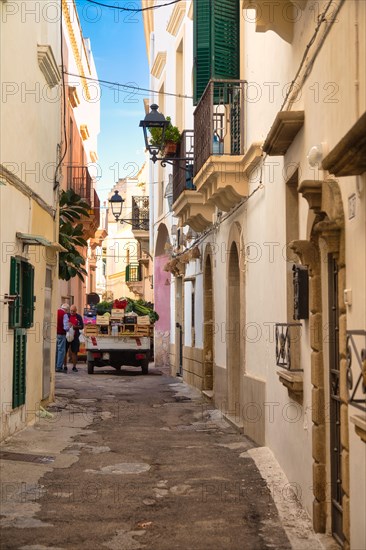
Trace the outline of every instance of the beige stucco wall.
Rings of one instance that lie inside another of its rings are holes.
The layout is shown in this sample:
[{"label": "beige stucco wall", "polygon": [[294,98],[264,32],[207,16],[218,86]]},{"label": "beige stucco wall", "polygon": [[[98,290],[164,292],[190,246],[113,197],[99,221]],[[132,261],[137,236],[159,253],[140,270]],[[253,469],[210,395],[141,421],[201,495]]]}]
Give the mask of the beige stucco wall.
[{"label": "beige stucco wall", "polygon": [[[59,159],[58,147],[61,137],[61,90],[59,86],[49,87],[38,63],[37,45],[50,46],[57,66],[60,67],[60,50],[59,19],[42,12],[42,4],[32,0],[28,2],[0,3],[0,74],[5,93],[2,94],[0,134],[1,150],[1,164],[9,171],[1,178],[5,185],[0,185],[0,228],[1,252],[0,291],[1,300],[10,289],[10,257],[17,255],[28,259],[35,269],[34,291],[36,297],[34,317],[34,326],[27,330],[26,381],[26,404],[12,410],[13,362],[13,331],[8,329],[8,305],[0,301],[0,321],[2,332],[0,361],[1,381],[0,389],[1,423],[1,437],[5,437],[17,431],[35,419],[35,413],[42,398],[44,291],[46,264],[53,265],[52,311],[56,309],[55,295],[57,284],[57,259],[52,249],[41,246],[24,247],[16,237],[17,232],[40,235],[52,242],[57,241],[57,194],[54,188],[55,167]],[[51,377],[54,367],[55,345],[53,328],[51,335]],[[49,398],[53,397],[53,378]]]}]

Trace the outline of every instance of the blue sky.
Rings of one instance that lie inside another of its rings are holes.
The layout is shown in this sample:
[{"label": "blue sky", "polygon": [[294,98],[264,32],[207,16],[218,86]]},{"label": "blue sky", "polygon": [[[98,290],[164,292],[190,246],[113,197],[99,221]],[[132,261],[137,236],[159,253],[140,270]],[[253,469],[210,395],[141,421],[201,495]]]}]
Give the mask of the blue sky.
[{"label": "blue sky", "polygon": [[[149,73],[141,13],[119,11],[93,5],[84,0],[76,0],[80,20],[84,36],[90,39],[98,75],[100,79],[142,87],[149,88]],[[119,177],[133,176],[141,166],[144,160],[144,147],[142,130],[138,126],[140,120],[145,116],[143,99],[148,96],[148,92],[133,92],[103,85],[101,89],[101,130],[98,141],[99,164],[102,170],[102,178],[97,184],[97,190],[101,200],[105,200],[107,194]],[[135,8],[141,7],[140,0],[114,2],[110,0],[101,3],[119,4],[124,7]]]}]

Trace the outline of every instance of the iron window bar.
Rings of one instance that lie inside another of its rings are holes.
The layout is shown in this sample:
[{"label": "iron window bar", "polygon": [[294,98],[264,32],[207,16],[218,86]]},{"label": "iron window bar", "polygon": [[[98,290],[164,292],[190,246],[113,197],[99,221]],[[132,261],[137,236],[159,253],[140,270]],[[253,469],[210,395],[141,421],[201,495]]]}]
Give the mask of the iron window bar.
[{"label": "iron window bar", "polygon": [[292,327],[300,327],[303,325],[300,323],[275,323],[275,333],[276,355],[276,365],[289,371],[294,372],[302,372],[304,369],[291,369],[291,337],[290,332]]},{"label": "iron window bar", "polygon": [[[366,412],[366,330],[347,330],[346,350],[347,372],[347,381],[349,392],[349,403],[360,410]],[[354,357],[360,370],[358,375],[356,384],[354,384],[354,375],[352,367]],[[360,394],[364,394],[365,397],[360,397]],[[363,347],[362,344],[362,340],[364,340]]]}]

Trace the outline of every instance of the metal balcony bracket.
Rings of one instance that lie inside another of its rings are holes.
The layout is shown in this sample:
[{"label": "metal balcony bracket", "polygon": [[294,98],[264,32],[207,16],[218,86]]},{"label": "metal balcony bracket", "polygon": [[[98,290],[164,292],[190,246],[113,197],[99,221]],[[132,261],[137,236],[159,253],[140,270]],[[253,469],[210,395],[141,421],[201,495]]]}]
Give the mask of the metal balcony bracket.
[{"label": "metal balcony bracket", "polygon": [[183,162],[188,163],[192,162],[192,159],[187,157],[165,157],[159,158],[155,155],[154,154],[151,158],[151,159],[153,163],[160,162],[161,165],[164,169],[168,164],[176,167],[181,170],[186,171],[187,170],[186,166],[180,166],[179,162]]},{"label": "metal balcony bracket", "polygon": [[149,222],[149,220],[143,219],[145,220],[133,219],[118,219],[119,223],[124,224],[122,223],[127,223],[133,226],[133,229],[142,230],[148,230]]}]

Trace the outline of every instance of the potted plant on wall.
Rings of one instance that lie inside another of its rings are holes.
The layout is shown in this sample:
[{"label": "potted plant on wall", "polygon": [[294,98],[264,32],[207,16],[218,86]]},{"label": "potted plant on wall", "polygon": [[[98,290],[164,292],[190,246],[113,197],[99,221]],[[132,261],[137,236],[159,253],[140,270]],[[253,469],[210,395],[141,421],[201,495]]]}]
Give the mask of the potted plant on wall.
[{"label": "potted plant on wall", "polygon": [[178,143],[180,142],[181,136],[180,132],[177,126],[173,126],[171,123],[171,117],[167,116],[166,119],[170,124],[167,127],[165,131],[163,144],[161,143],[162,133],[162,128],[150,128],[149,131],[151,135],[150,144],[158,148],[161,146],[164,152],[164,156],[173,156],[176,154],[177,148]]}]

